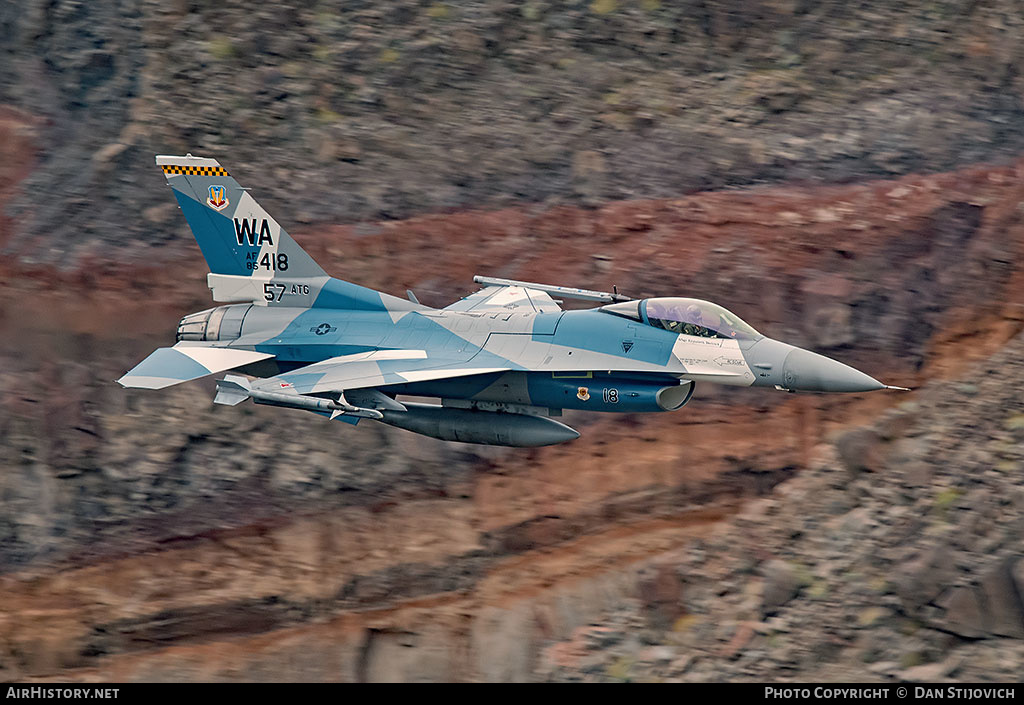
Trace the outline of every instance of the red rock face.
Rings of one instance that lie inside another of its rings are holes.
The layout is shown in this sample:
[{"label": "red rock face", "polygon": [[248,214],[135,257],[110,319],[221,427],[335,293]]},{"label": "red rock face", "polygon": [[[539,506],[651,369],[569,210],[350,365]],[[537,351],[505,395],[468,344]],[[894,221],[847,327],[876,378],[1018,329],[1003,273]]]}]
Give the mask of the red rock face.
[{"label": "red rock face", "polygon": [[[0,208],[5,208],[10,200],[18,193],[20,183],[31,171],[35,163],[35,146],[33,140],[35,126],[38,121],[31,116],[7,106],[0,106],[0,168]],[[12,220],[7,217],[0,219],[0,243],[5,245],[14,229]]]},{"label": "red rock face", "polygon": [[[620,417],[569,415],[584,437],[565,446],[523,452],[455,446],[366,425],[342,432],[324,422],[270,409],[210,409],[202,382],[163,394],[124,392],[109,383],[158,344],[168,344],[180,315],[209,306],[202,260],[194,243],[183,238],[164,247],[100,252],[57,268],[32,266],[26,246],[3,261],[0,350],[4,360],[2,433],[11,515],[2,560],[4,676],[175,678],[525,678],[544,639],[566,638],[612,596],[639,592],[665,621],[678,618],[672,584],[630,566],[684,545],[751,495],[763,494],[804,466],[831,430],[866,421],[910,395],[800,396],[703,386],[692,404],[674,414]],[[497,211],[436,214],[395,222],[293,229],[293,235],[334,275],[397,294],[411,287],[425,304],[443,306],[470,290],[474,273],[649,295],[686,295],[717,300],[768,335],[824,352],[892,384],[916,387],[930,379],[954,377],[999,348],[1024,326],[1024,164],[847,186],[706,193],[668,200],[610,203],[595,209],[527,206]],[[25,159],[32,153],[20,117],[0,120],[0,143]],[[9,196],[24,168],[0,175],[0,199]]]}]

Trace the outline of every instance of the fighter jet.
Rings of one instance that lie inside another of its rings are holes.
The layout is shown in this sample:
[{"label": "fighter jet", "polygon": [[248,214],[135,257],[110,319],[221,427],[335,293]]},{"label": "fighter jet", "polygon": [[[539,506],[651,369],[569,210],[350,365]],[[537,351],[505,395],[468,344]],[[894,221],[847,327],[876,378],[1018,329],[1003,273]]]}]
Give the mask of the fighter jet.
[{"label": "fighter jet", "polygon": [[[550,445],[576,439],[580,433],[558,420],[564,409],[619,413],[677,411],[691,400],[697,382],[808,392],[863,392],[893,388],[836,360],[766,337],[723,306],[695,298],[661,297],[636,300],[620,294],[478,276],[473,279],[484,288],[440,310],[419,303],[411,290],[405,299],[330,277],[216,160],[189,155],[155,157],[209,266],[208,283],[214,301],[226,304],[183,317],[178,325],[176,345],[158,349],[117,381],[126,388],[159,389],[220,372],[235,371],[217,382],[216,404],[235,405],[244,401],[308,411],[353,425],[368,419],[447,441],[521,447]],[[566,298],[601,304],[589,309],[563,310],[559,304]],[[438,403],[415,402],[407,397],[437,399]]]}]

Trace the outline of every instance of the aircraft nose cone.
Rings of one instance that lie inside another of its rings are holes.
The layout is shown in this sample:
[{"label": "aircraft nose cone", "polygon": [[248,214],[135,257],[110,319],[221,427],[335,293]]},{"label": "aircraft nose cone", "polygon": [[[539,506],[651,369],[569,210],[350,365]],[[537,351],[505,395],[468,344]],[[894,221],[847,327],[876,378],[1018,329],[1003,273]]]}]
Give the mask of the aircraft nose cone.
[{"label": "aircraft nose cone", "polygon": [[784,386],[789,389],[804,391],[835,392],[863,392],[884,389],[884,385],[868,375],[853,368],[830,358],[799,348],[793,348],[786,357],[784,363]]}]

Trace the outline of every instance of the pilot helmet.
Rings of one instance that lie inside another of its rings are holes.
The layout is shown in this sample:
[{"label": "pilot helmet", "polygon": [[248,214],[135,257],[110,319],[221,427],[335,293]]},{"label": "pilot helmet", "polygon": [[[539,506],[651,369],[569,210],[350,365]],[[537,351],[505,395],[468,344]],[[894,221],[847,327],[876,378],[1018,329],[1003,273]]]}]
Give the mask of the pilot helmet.
[{"label": "pilot helmet", "polygon": [[696,304],[690,304],[686,310],[686,321],[699,325],[703,325],[703,318],[700,307]]}]

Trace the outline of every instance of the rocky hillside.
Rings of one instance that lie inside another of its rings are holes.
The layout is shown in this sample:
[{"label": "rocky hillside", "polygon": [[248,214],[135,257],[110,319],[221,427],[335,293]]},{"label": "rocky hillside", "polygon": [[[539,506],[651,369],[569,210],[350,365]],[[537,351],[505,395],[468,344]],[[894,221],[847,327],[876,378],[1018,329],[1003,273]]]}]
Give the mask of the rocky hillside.
[{"label": "rocky hillside", "polygon": [[[614,658],[634,659],[632,638],[670,647],[678,617],[733,610],[737,599],[681,584],[678,567],[709,553],[692,542],[717,529],[749,499],[811,479],[845,477],[822,446],[837,432],[867,424],[909,397],[891,392],[837,398],[706,387],[679,413],[621,418],[571,415],[584,437],[570,445],[526,451],[457,446],[363,423],[353,430],[298,413],[260,407],[212,408],[209,383],[194,383],[161,393],[127,392],[109,382],[169,336],[182,312],[208,306],[199,253],[184,244],[145,266],[92,261],[71,270],[8,261],[0,307],[0,353],[3,357],[2,467],[0,658],[6,678],[113,679],[513,679],[578,677],[571,662],[554,670],[544,651],[644,594],[667,614],[657,631],[632,631]],[[717,297],[772,335],[827,351],[891,382],[939,388],[910,395],[912,404],[852,446],[872,473],[855,475],[867,498],[898,513],[905,500],[872,493],[877,477],[923,473],[919,502],[939,502],[957,537],[988,513],[957,510],[963,489],[939,457],[950,442],[963,454],[998,449],[1000,464],[1018,461],[1014,422],[996,412],[1020,387],[1013,376],[998,394],[962,392],[985,424],[969,433],[947,423],[936,438],[927,431],[965,374],[1011,366],[1014,349],[985,363],[1024,327],[1024,230],[1020,165],[839,187],[779,188],[610,204],[598,210],[519,208],[301,231],[295,234],[333,272],[396,292],[410,285],[432,304],[453,300],[477,266],[495,274],[621,288],[638,294],[674,291]],[[845,596],[830,570],[881,570],[841,562],[830,543],[793,544],[796,529],[776,534],[764,527],[765,551],[728,553],[700,570],[724,570],[740,591],[773,565],[808,596],[807,575]],[[853,510],[868,499],[854,494],[828,506],[860,533],[876,525]],[[947,625],[946,604],[930,594],[907,614]],[[940,592],[988,570],[988,563],[965,549],[965,572],[949,575]],[[919,419],[924,437],[905,444],[884,427],[902,418]],[[724,632],[694,623],[694,659],[720,642]],[[732,621],[767,630],[744,611],[762,597],[745,593]],[[607,669],[601,653],[596,667],[602,677],[648,677],[653,671]],[[782,493],[778,513],[800,518],[804,503]],[[733,674],[727,661],[695,669],[693,678]],[[912,542],[886,559],[897,563],[925,545]],[[885,601],[880,624],[898,623],[896,607]],[[929,640],[921,663],[941,654]],[[967,441],[996,433],[982,450]],[[931,473],[949,486],[932,492]],[[876,660],[891,662],[894,646]]]},{"label": "rocky hillside", "polygon": [[161,192],[162,177],[151,167],[154,152],[216,155],[266,198],[283,223],[350,222],[398,218],[421,212],[526,202],[601,202],[608,199],[670,197],[692,191],[794,180],[838,182],[947,170],[975,162],[1012,159],[1024,150],[1024,20],[1016,0],[891,2],[698,0],[467,1],[340,2],[212,3],[108,0],[96,2],[14,0],[0,7],[0,101],[38,118],[40,164],[9,211],[22,225],[6,251],[59,264],[97,249],[113,257],[112,245],[164,243],[185,233]]},{"label": "rocky hillside", "polygon": [[[1020,583],[1021,344],[1024,314],[1024,133],[1022,17],[1015,2],[640,1],[312,3],[16,2],[0,7],[0,396],[0,678],[74,680],[464,680],[827,677],[1002,677],[1021,654]],[[426,304],[445,305],[466,292],[475,273],[652,295],[678,293],[719,300],[767,334],[829,354],[916,393],[831,397],[702,386],[688,407],[674,414],[606,418],[568,414],[584,436],[568,446],[523,451],[450,445],[369,423],[351,429],[287,409],[211,407],[209,380],[158,393],[124,391],[111,382],[155,347],[168,344],[181,315],[210,306],[202,259],[152,161],[153,153],[189,151],[219,156],[332,274],[397,294],[412,287]]]},{"label": "rocky hillside", "polygon": [[657,579],[567,640],[548,647],[537,675],[555,680],[835,680],[1018,681],[1024,652],[1024,402],[1024,337],[1018,337],[999,354],[986,360],[957,383],[932,383],[872,424],[837,436],[834,442],[818,446],[810,466],[769,496],[752,502],[705,537],[658,561]]}]

